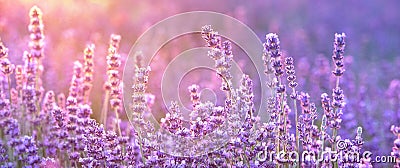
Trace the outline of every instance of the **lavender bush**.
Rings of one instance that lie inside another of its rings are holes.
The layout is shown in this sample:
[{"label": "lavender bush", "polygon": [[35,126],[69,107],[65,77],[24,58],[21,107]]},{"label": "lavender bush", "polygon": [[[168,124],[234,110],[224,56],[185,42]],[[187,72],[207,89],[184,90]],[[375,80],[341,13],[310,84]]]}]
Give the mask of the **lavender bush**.
[{"label": "lavender bush", "polygon": [[[84,50],[82,60],[74,62],[72,77],[67,95],[44,90],[42,81],[44,69],[44,29],[41,10],[34,6],[30,11],[29,38],[29,50],[24,52],[22,65],[15,65],[10,62],[6,45],[0,42],[1,81],[0,92],[0,167],[372,167],[371,156],[359,159],[351,155],[356,154],[362,156],[364,143],[363,130],[371,131],[360,126],[353,130],[354,137],[348,139],[341,136],[341,125],[346,124],[346,117],[354,112],[348,106],[353,106],[351,94],[345,94],[343,83],[347,82],[344,77],[346,60],[344,53],[347,36],[343,33],[335,34],[334,39],[332,57],[333,68],[331,72],[335,79],[329,92],[320,94],[320,102],[312,102],[310,94],[297,88],[302,83],[296,74],[295,60],[283,54],[281,50],[278,35],[271,33],[266,35],[262,57],[265,67],[265,75],[272,79],[268,84],[271,95],[267,100],[270,121],[263,122],[255,115],[253,81],[249,75],[243,75],[237,88],[233,87],[231,70],[233,59],[232,42],[226,41],[210,26],[203,26],[201,35],[210,49],[208,56],[215,61],[216,76],[221,80],[221,89],[226,95],[224,104],[220,106],[208,101],[201,101],[200,85],[193,84],[188,89],[192,104],[189,124],[184,122],[179,106],[176,102],[172,102],[166,115],[160,121],[161,127],[176,136],[184,138],[194,138],[210,134],[227,122],[233,125],[225,130],[233,137],[222,147],[205,155],[188,157],[173,156],[160,150],[154,125],[144,120],[151,112],[155,97],[147,91],[151,69],[142,63],[143,55],[137,54],[131,108],[133,112],[132,123],[141,125],[146,129],[138,130],[132,128],[124,116],[125,111],[122,104],[121,57],[118,50],[121,36],[113,34],[110,38],[107,56],[107,80],[104,84],[104,99],[101,111],[101,118],[99,122],[89,117],[93,112],[91,106],[90,95],[93,85],[95,49],[94,44],[88,44]],[[393,125],[391,131],[396,135],[391,153],[396,160],[394,167],[400,167],[400,128]],[[400,82],[394,81],[388,92],[391,96],[398,111]],[[306,157],[296,160],[289,153],[308,153]],[[323,151],[335,152],[347,157],[333,158]],[[321,61],[321,71],[328,71],[329,63]],[[143,137],[143,132],[155,134]],[[241,118],[245,118],[243,122],[239,122]]]}]

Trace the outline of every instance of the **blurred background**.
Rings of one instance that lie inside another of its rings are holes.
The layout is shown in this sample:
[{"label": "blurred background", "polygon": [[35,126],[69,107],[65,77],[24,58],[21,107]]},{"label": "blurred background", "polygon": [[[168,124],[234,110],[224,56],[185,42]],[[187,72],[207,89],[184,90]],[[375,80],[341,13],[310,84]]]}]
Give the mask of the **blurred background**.
[{"label": "blurred background", "polygon": [[[346,32],[347,42],[345,53],[346,61],[346,71],[342,81],[347,103],[344,113],[342,127],[338,134],[345,138],[353,138],[356,134],[356,126],[363,126],[366,143],[364,149],[372,151],[376,155],[390,155],[394,137],[389,130],[392,124],[400,125],[400,21],[400,1],[394,0],[377,1],[371,0],[358,1],[354,0],[344,1],[300,1],[294,0],[284,1],[252,0],[254,1],[228,0],[215,1],[211,0],[194,1],[182,0],[171,1],[165,0],[150,0],[146,1],[132,0],[111,1],[101,0],[34,1],[22,0],[7,1],[0,0],[0,38],[10,50],[9,57],[14,64],[22,64],[22,52],[28,49],[28,38],[29,10],[34,4],[43,10],[46,40],[44,66],[44,85],[46,90],[53,90],[57,93],[67,93],[72,74],[72,68],[74,60],[83,60],[83,48],[90,42],[96,44],[95,57],[95,82],[91,97],[94,112],[93,117],[98,119],[102,102],[102,89],[106,76],[106,59],[109,37],[113,32],[122,36],[120,52],[124,59],[137,38],[155,23],[175,14],[198,10],[220,12],[236,18],[246,24],[264,41],[265,34],[272,32],[279,34],[282,49],[285,55],[294,57],[299,85],[299,90],[310,93],[313,102],[320,106],[320,95],[324,92],[330,94],[333,87],[331,76],[332,65],[331,61],[334,33]],[[185,48],[205,45],[199,35],[174,41],[160,51],[157,64],[166,64]],[[157,97],[157,83],[150,88]],[[160,111],[166,107],[153,107]],[[201,82],[201,79],[193,79],[192,82]],[[238,57],[244,53],[234,52]],[[152,73],[156,76],[161,74]]]}]

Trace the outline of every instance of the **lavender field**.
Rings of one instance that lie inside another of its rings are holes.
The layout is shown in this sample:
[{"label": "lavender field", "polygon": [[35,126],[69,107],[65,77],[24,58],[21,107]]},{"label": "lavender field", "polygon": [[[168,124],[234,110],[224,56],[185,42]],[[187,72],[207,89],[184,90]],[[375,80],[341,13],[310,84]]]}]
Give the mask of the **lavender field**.
[{"label": "lavender field", "polygon": [[400,167],[400,21],[399,2],[394,0],[376,1],[311,2],[290,0],[285,2],[256,0],[249,2],[233,0],[215,1],[128,1],[72,1],[50,2],[21,0],[15,1],[0,0],[0,167],[206,167],[353,167],[357,168],[380,167]]}]

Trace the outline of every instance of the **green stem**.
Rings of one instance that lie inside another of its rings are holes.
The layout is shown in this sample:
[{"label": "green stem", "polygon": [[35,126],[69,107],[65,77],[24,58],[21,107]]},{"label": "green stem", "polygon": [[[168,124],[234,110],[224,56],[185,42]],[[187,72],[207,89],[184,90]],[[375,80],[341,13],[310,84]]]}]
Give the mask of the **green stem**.
[{"label": "green stem", "polygon": [[[333,151],[335,152],[336,151],[336,147],[337,143],[336,145],[337,141],[336,143],[336,137],[338,133],[338,129],[337,128],[333,128],[332,133],[333,143],[331,144],[332,150]],[[338,75],[336,78],[336,88],[338,88],[340,83],[340,78]],[[339,167],[338,166],[337,160],[335,163],[334,161],[333,167],[335,168]],[[333,111],[333,112],[335,116],[337,112],[337,108],[334,108]]]},{"label": "green stem", "polygon": [[[280,121],[281,123],[282,117],[284,122],[283,125],[284,123],[283,127],[284,125],[283,132],[283,137],[286,133],[286,120],[287,118],[285,117],[284,106],[283,107],[284,99],[284,93],[281,93],[280,96],[281,97],[280,104],[281,108],[280,106],[281,110],[280,108],[281,112],[280,112],[281,114],[279,115],[280,117],[279,123]],[[285,153],[285,148],[286,144],[283,143],[282,149]],[[279,141],[280,137],[279,136],[281,134],[279,134],[277,140],[278,138],[278,144],[282,143],[280,142]],[[279,127],[278,130],[280,133]],[[279,147],[278,150],[277,152],[279,152]]]},{"label": "green stem", "polygon": [[336,87],[339,87],[340,81],[340,77],[337,77],[336,80]]},{"label": "green stem", "polygon": [[244,155],[243,153],[243,158],[247,166],[250,168],[250,164],[248,159],[246,155],[246,146],[243,147]]},{"label": "green stem", "polygon": [[[117,123],[116,124],[118,133],[121,138],[122,136],[122,132],[120,126],[119,116],[118,112],[118,108],[114,108],[114,110],[116,118]],[[122,145],[122,154],[125,155],[125,147],[126,146]],[[126,162],[123,162],[124,166],[126,166],[125,163]]]},{"label": "green stem", "polygon": [[[324,150],[324,143],[325,139],[323,134],[321,140],[322,141],[321,148],[320,152],[319,150],[319,155],[318,159],[320,159],[324,156],[322,154]],[[317,162],[317,168],[319,163],[320,162]]]},{"label": "green stem", "polygon": [[[283,117],[284,119],[284,132],[283,130],[284,137],[287,133],[287,123],[286,125],[287,121],[287,117],[284,113]],[[286,143],[287,142],[283,143],[283,149],[285,153],[286,151]]]},{"label": "green stem", "polygon": [[[279,126],[278,124],[277,127],[274,129],[276,129],[276,133],[277,137],[275,140],[276,149],[276,153],[279,153],[280,152],[279,148],[280,149],[279,145],[279,141],[280,133]],[[278,118],[278,123],[279,125],[280,120],[281,120],[281,116],[279,113]]]},{"label": "green stem", "polygon": [[65,159],[64,166],[67,167],[71,167],[69,158],[67,153],[68,152],[64,153],[64,161]]},{"label": "green stem", "polygon": [[84,91],[83,96],[83,103],[85,104],[89,104],[90,94],[91,88],[91,86],[88,90]]},{"label": "green stem", "polygon": [[139,138],[139,143],[138,141],[140,149],[141,157],[143,164],[147,163],[146,162],[146,159],[145,159],[143,151],[142,140],[143,139]]},{"label": "green stem", "polygon": [[[336,150],[336,146],[337,142],[336,143],[337,129],[335,128],[333,128],[332,136],[333,140],[333,143],[331,144],[332,146],[331,145],[332,148],[332,152],[333,150],[335,154]],[[338,167],[337,163],[338,165],[337,161],[333,163],[333,167],[336,168]]]},{"label": "green stem", "polygon": [[333,128],[332,135],[333,141],[332,146],[332,150],[335,151],[336,151],[336,138],[338,130],[335,128]]},{"label": "green stem", "polygon": [[9,158],[10,156],[9,161],[11,157],[12,160],[10,160],[15,162],[18,158],[16,157],[18,156],[14,156],[14,149],[10,147],[11,149],[10,148],[10,153]]},{"label": "green stem", "polygon": [[322,120],[321,126],[320,129],[321,134],[322,132],[321,138],[322,139],[320,139],[322,143],[321,146],[320,150],[319,151],[317,161],[318,159],[317,166],[318,168],[320,163],[319,160],[322,160],[323,163],[323,158],[321,157],[325,157],[321,154],[325,151],[324,147],[325,139],[324,133],[325,135],[325,130],[326,124],[325,126],[326,119],[325,115],[323,115]]},{"label": "green stem", "polygon": [[10,108],[12,106],[13,102],[12,102],[11,87],[11,79],[10,75],[7,75],[8,87],[9,96],[10,104]]},{"label": "green stem", "polygon": [[4,133],[2,127],[0,130],[0,137],[4,144],[5,140],[6,141],[4,137]]},{"label": "green stem", "polygon": [[[294,99],[293,100],[293,106],[295,114],[295,131],[296,147],[297,153],[300,154],[300,142],[299,137],[298,122],[298,117],[297,102],[296,98]],[[295,88],[292,88],[293,95],[294,94],[296,94]]]},{"label": "green stem", "polygon": [[120,123],[119,119],[118,108],[114,108],[115,115],[117,123],[116,124],[117,129],[119,136],[122,136],[121,127],[120,129],[120,124],[118,123]]},{"label": "green stem", "polygon": [[[21,121],[25,121],[26,111],[25,105],[21,104],[21,109],[22,115],[20,117]],[[26,134],[25,125],[24,123],[27,123],[25,122],[19,122],[21,130],[21,134],[24,135]],[[21,99],[22,101],[22,98]]]},{"label": "green stem", "polygon": [[101,115],[101,122],[104,124],[102,125],[106,125],[107,121],[107,115],[109,100],[109,91],[107,90],[105,94],[105,95],[102,108]]},{"label": "green stem", "polygon": [[[38,137],[37,138],[39,142],[42,142],[43,138],[42,137],[42,128],[39,124],[38,129]],[[42,154],[42,157],[46,157],[45,149],[43,146],[41,150]]]}]

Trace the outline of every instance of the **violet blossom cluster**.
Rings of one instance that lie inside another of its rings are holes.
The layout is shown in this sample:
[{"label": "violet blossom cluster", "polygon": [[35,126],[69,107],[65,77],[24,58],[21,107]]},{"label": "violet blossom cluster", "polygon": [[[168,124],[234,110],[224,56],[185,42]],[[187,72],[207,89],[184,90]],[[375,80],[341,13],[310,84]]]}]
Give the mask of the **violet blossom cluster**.
[{"label": "violet blossom cluster", "polygon": [[[267,34],[264,45],[264,52],[261,56],[265,66],[265,73],[271,80],[267,85],[272,95],[266,99],[268,108],[260,113],[268,113],[270,120],[263,123],[255,112],[255,103],[254,84],[250,75],[244,74],[241,78],[236,89],[233,84],[231,69],[234,60],[231,41],[222,41],[222,36],[208,25],[203,27],[201,35],[210,49],[208,55],[215,63],[216,74],[221,82],[221,89],[225,94],[223,105],[217,105],[209,101],[201,101],[201,85],[193,84],[188,89],[192,106],[189,120],[184,119],[178,102],[172,101],[165,116],[160,121],[160,126],[174,136],[184,138],[199,138],[209,135],[223,136],[229,134],[229,140],[221,147],[202,155],[186,157],[175,156],[161,150],[160,141],[164,141],[164,137],[147,118],[152,114],[152,107],[155,97],[147,91],[151,71],[150,66],[144,65],[142,53],[137,53],[135,59],[133,93],[130,109],[133,113],[131,121],[135,128],[131,127],[120,116],[125,111],[122,107],[122,83],[120,75],[121,56],[118,52],[121,36],[113,34],[110,39],[107,56],[107,80],[104,88],[105,92],[101,119],[100,123],[91,118],[93,111],[90,95],[93,85],[95,46],[91,44],[87,45],[83,53],[83,62],[75,61],[72,68],[73,72],[68,94],[58,94],[50,90],[46,92],[42,87],[41,80],[44,40],[42,13],[39,8],[33,7],[30,13],[29,33],[30,33],[29,51],[24,52],[24,65],[13,65],[8,59],[8,48],[0,41],[1,84],[0,89],[0,167],[158,167],[252,167],[372,167],[371,158],[340,158],[336,160],[321,154],[325,151],[333,151],[345,154],[350,153],[362,154],[364,142],[362,128],[358,126],[353,139],[342,138],[339,133],[345,102],[343,90],[340,86],[340,79],[344,74],[344,60],[345,34],[335,34],[333,56],[334,69],[332,73],[337,81],[331,95],[322,93],[320,104],[312,102],[311,96],[306,92],[298,90],[294,59],[282,54],[278,35],[273,33]],[[395,166],[400,167],[400,128],[393,126],[391,130],[397,137],[391,154],[398,160]],[[290,156],[279,157],[280,152],[310,153],[320,158],[309,156],[299,160],[291,160]],[[13,74],[15,78],[15,87],[10,81]],[[113,122],[107,122],[107,116],[112,116]],[[345,143],[343,147],[336,146],[339,141]],[[264,153],[265,159],[260,159],[260,153]]]}]

